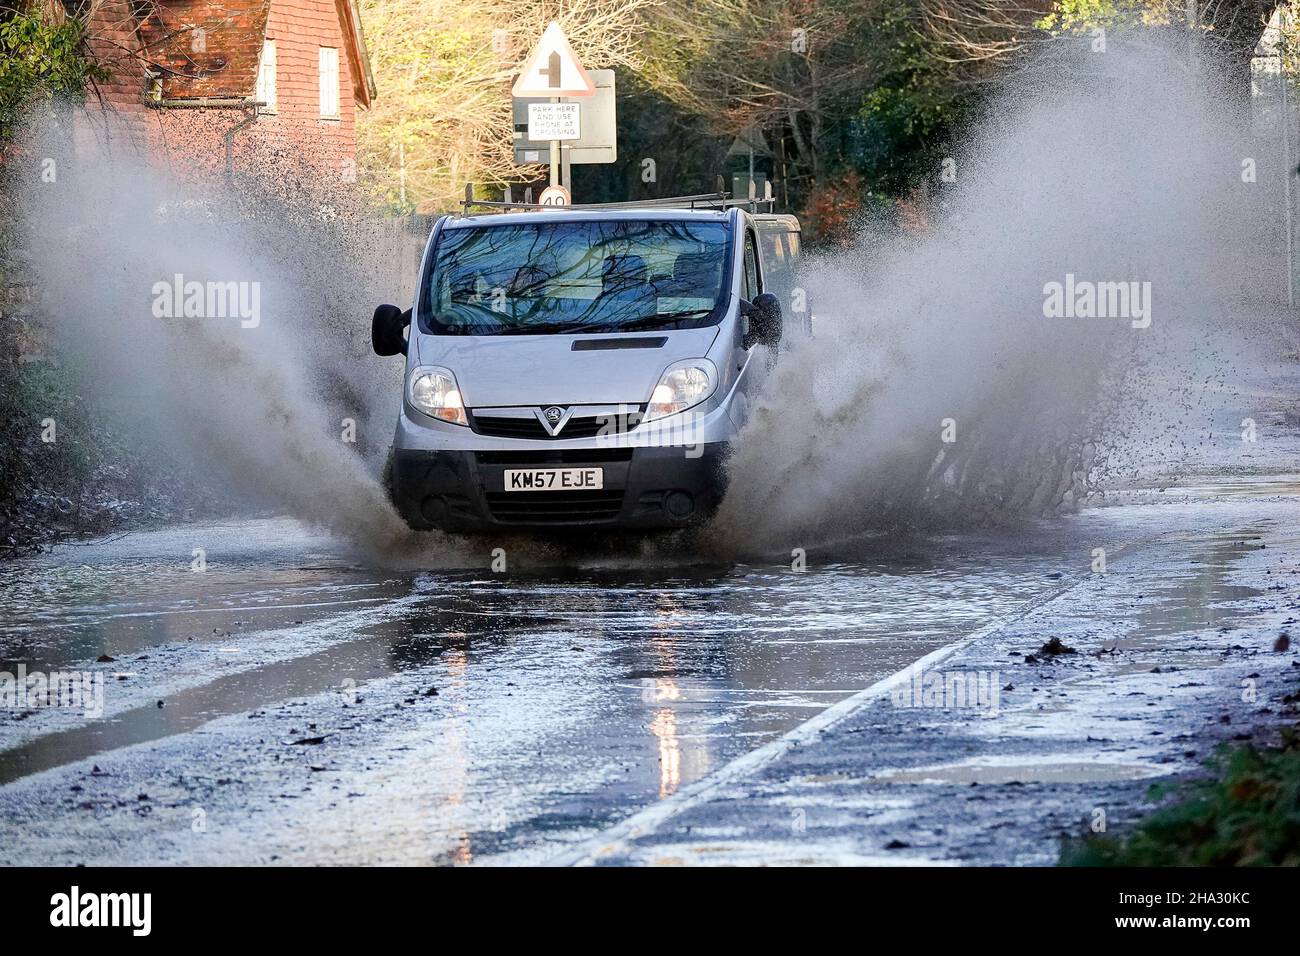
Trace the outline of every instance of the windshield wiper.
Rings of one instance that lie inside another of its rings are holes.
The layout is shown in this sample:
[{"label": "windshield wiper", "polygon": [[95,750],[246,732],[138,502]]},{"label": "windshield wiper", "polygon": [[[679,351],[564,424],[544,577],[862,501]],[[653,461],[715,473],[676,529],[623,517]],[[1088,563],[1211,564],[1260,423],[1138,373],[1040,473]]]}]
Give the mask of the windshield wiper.
[{"label": "windshield wiper", "polygon": [[650,330],[672,326],[683,319],[694,318],[710,314],[714,309],[698,309],[659,314],[621,323],[612,331],[635,331]]},{"label": "windshield wiper", "polygon": [[530,334],[614,334],[626,332],[652,330],[671,326],[683,319],[697,317],[711,313],[713,309],[698,309],[648,316],[623,322],[609,323],[575,323],[567,325],[555,325],[523,326],[513,327],[503,334],[517,333]]},{"label": "windshield wiper", "polygon": [[593,329],[589,326],[577,325],[561,326],[541,324],[542,325],[527,325],[511,326],[496,334],[509,335],[513,334],[534,335],[550,335],[575,334],[592,331],[600,332],[607,330],[599,328]]},{"label": "windshield wiper", "polygon": [[682,320],[710,314],[714,309],[689,310],[653,315],[618,323],[523,324],[513,325],[498,322],[490,325],[483,323],[440,323],[445,329],[444,334],[475,335],[557,335],[580,334],[615,334],[624,332],[647,331],[672,327]]}]

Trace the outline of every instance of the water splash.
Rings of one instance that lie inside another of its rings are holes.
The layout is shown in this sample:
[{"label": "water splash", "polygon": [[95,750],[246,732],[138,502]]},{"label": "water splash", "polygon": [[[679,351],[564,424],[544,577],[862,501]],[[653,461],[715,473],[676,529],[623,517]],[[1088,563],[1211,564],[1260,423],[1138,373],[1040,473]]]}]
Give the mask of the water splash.
[{"label": "water splash", "polygon": [[[1177,57],[1113,46],[1104,58],[1062,47],[1052,64],[1037,63],[988,107],[969,148],[954,157],[957,180],[928,206],[929,234],[885,240],[868,228],[856,249],[815,258],[803,279],[819,321],[816,337],[785,354],[737,444],[730,468],[731,487],[716,525],[723,547],[794,546],[859,530],[944,527],[1029,519],[1073,507],[1143,457],[1167,452],[1159,443],[1128,440],[1157,420],[1177,421],[1177,398],[1150,388],[1155,379],[1201,380],[1215,371],[1204,343],[1240,339],[1243,292],[1275,287],[1260,225],[1277,219],[1266,207],[1282,172],[1268,150],[1241,127],[1246,101],[1223,95]],[[1136,312],[1110,317],[1047,317],[1045,290],[1070,280],[1150,284],[1152,313],[1149,327]],[[1243,157],[1258,158],[1258,180],[1245,182]]]},{"label": "water splash", "polygon": [[[341,197],[297,196],[252,181],[233,187],[178,179],[121,152],[64,155],[58,183],[29,183],[24,204],[27,249],[57,355],[87,371],[80,387],[104,414],[118,415],[145,447],[168,448],[194,464],[211,483],[256,506],[280,510],[340,535],[373,557],[454,550],[442,536],[415,536],[388,503],[379,477],[400,398],[401,364],[371,354],[367,316],[376,303],[396,298],[400,267],[383,226]],[[235,283],[259,310],[235,315],[205,299],[195,315],[176,314],[167,287]]]}]

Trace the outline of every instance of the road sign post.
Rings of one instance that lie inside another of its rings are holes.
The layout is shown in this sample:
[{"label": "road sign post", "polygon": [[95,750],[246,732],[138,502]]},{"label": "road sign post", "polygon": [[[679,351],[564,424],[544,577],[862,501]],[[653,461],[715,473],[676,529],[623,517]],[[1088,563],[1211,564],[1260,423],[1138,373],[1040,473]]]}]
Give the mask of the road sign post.
[{"label": "road sign post", "polygon": [[[594,96],[578,100],[561,100],[564,106],[576,109],[580,120],[577,139],[561,139],[562,176],[566,176],[563,167],[566,160],[571,166],[617,162],[616,78],[613,70],[587,70],[597,88]],[[520,165],[549,163],[549,134],[538,128],[534,118],[533,107],[551,108],[550,98],[517,98],[513,99],[514,161]]]},{"label": "road sign post", "polygon": [[[561,104],[560,97],[572,98],[589,97],[595,95],[595,84],[580,63],[559,24],[553,20],[547,27],[537,46],[530,54],[512,90],[514,98],[543,97],[549,99],[549,104],[534,104],[529,107],[529,138],[533,140],[534,106],[547,106],[551,108],[537,111],[539,130],[545,129],[545,139],[549,145],[550,184],[552,188],[569,184],[561,182],[561,140],[578,138],[578,104]],[[572,107],[572,136],[568,126],[566,105]]]},{"label": "road sign post", "polygon": [[[550,168],[550,185],[554,187],[558,185],[562,185],[559,178],[560,172],[560,140],[553,138],[549,140]],[[558,105],[559,101],[558,97],[552,97],[551,103]]]},{"label": "road sign post", "polygon": [[528,108],[528,134],[530,140],[548,142],[551,168],[551,184],[571,185],[563,158],[563,142],[580,138],[581,125],[579,105],[574,103],[561,103],[558,97],[552,97],[548,103],[529,103]]}]

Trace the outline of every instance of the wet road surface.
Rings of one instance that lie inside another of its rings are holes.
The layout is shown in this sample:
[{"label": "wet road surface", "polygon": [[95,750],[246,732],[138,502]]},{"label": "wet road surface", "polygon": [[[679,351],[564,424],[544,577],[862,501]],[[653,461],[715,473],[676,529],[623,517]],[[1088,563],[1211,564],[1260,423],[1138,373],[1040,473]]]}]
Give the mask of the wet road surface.
[{"label": "wet road surface", "polygon": [[[84,719],[79,711],[45,710],[1,723],[9,748],[0,753],[0,782],[9,783],[86,758],[104,766],[122,749],[167,740],[186,749],[195,730],[212,722],[311,697],[358,720],[397,709],[427,708],[409,743],[428,770],[430,813],[441,800],[481,803],[480,817],[527,831],[563,805],[561,826],[591,827],[674,791],[873,681],[1052,586],[1062,574],[1060,540],[942,538],[907,545],[863,542],[857,562],[811,554],[806,572],[785,565],[717,567],[685,562],[648,568],[593,566],[492,574],[488,547],[481,570],[402,572],[376,570],[342,557],[329,541],[283,519],[136,534],[67,548],[3,568],[4,623],[0,630],[5,670],[102,669],[108,677],[103,719]],[[205,549],[205,571],[191,571],[193,549]],[[536,792],[536,807],[516,800],[525,790]]]},{"label": "wet road surface", "polygon": [[[377,569],[290,520],[258,520],[152,531],[78,545],[0,568],[0,669],[90,670],[106,676],[102,717],[68,707],[0,710],[0,818],[15,837],[4,843],[4,862],[270,862],[445,863],[541,861],[701,779],[913,661],[1086,575],[1095,546],[1120,556],[1128,542],[1176,534],[1188,519],[1179,507],[1104,508],[1010,533],[854,542],[807,556],[806,571],[785,563],[712,565],[686,559],[581,557],[523,571],[494,574],[487,542],[481,567],[434,571]],[[1258,495],[1228,494],[1198,521],[1232,530],[1258,520]],[[195,570],[195,548],[204,549],[204,570]]]}]

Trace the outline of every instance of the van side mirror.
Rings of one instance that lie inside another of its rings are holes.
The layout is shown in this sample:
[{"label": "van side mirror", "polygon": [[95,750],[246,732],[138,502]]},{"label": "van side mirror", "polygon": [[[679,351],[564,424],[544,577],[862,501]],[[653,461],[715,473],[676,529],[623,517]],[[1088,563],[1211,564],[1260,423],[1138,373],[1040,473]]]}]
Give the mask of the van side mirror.
[{"label": "van side mirror", "polygon": [[394,305],[384,304],[375,309],[372,321],[372,346],[376,354],[383,356],[390,356],[407,353],[407,341],[403,333],[410,323],[411,313],[409,309],[404,312]]},{"label": "van side mirror", "polygon": [[773,293],[762,293],[748,304],[742,299],[742,313],[749,318],[749,330],[745,336],[743,344],[746,349],[751,348],[756,342],[775,349],[781,340],[783,324],[780,302]]}]

